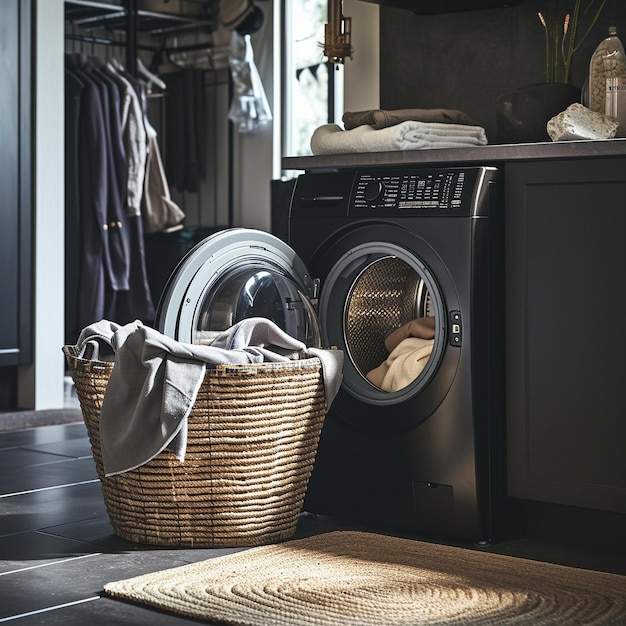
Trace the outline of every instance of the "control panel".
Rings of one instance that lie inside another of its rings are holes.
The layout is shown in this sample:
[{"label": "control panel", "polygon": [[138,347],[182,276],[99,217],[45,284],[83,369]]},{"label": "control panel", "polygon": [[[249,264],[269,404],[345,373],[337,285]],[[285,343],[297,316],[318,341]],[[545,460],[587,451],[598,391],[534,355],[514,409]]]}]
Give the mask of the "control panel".
[{"label": "control panel", "polygon": [[468,193],[463,194],[466,187],[471,195],[472,182],[466,180],[470,172],[466,170],[443,169],[439,170],[388,172],[359,172],[357,176],[353,205],[355,209],[370,209],[374,208],[400,210],[412,209],[449,210],[459,209]]},{"label": "control panel", "polygon": [[496,168],[491,166],[459,167],[451,166],[427,168],[423,167],[342,169],[336,171],[310,172],[299,176],[292,197],[290,212],[291,218],[308,216],[313,217],[343,217],[370,218],[375,215],[379,217],[438,217],[485,216],[489,214],[492,197],[496,199],[495,193],[498,176]]}]

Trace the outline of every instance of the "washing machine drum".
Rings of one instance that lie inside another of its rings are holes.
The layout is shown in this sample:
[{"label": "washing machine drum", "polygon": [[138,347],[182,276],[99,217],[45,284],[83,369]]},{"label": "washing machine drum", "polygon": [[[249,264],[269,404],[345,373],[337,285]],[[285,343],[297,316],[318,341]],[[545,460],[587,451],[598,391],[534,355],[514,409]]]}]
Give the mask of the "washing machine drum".
[{"label": "washing machine drum", "polygon": [[229,229],[217,233],[203,240],[186,255],[169,278],[157,309],[156,326],[164,334],[182,342],[198,344],[210,343],[216,335],[244,319],[258,317],[270,319],[291,336],[311,347],[320,347],[320,330],[312,301],[314,285],[301,260],[284,242],[266,232],[250,229]]}]

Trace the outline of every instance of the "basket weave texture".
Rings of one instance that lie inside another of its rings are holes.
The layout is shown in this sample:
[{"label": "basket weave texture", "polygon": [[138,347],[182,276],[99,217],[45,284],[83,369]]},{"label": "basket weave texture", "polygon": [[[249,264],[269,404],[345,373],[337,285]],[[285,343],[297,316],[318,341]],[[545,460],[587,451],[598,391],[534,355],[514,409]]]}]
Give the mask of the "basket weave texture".
[{"label": "basket weave texture", "polygon": [[116,535],[133,542],[163,546],[226,547],[259,545],[284,540],[293,536],[313,465],[326,409],[321,363],[317,358],[277,363],[209,367],[188,420],[188,435],[185,459],[181,464],[170,450],[165,450],[143,466],[124,473],[106,477],[103,470],[99,431],[100,411],[113,363],[78,358],[75,346],[64,346],[64,351],[77,392],[110,520]]}]

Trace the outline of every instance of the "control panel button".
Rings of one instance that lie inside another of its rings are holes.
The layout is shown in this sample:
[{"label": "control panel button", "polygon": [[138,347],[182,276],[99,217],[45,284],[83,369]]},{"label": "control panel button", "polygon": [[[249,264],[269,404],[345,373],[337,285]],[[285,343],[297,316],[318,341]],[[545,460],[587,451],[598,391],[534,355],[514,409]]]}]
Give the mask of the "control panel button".
[{"label": "control panel button", "polygon": [[384,193],[384,186],[382,182],[378,180],[371,180],[365,185],[364,192],[364,198],[368,203],[372,203],[376,201],[382,197]]},{"label": "control panel button", "polygon": [[461,315],[460,311],[451,311],[449,315],[449,330],[450,344],[454,346],[462,346],[462,322]]}]

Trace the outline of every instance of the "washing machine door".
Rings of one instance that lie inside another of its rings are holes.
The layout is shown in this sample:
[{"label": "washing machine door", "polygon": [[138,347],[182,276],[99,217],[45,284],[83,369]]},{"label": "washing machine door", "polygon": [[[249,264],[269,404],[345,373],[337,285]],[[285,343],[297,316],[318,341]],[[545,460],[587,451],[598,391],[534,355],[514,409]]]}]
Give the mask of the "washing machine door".
[{"label": "washing machine door", "polygon": [[321,287],[318,310],[323,341],[336,345],[346,353],[343,389],[356,398],[372,405],[395,405],[425,393],[439,372],[449,339],[447,306],[440,283],[430,268],[412,251],[390,240],[382,241],[374,239],[365,242],[353,236],[352,246],[343,253],[332,254],[330,250],[325,255],[332,260],[332,265],[324,274],[325,278]]},{"label": "washing machine door", "polygon": [[[382,221],[357,221],[335,229],[332,237],[325,238],[321,244],[307,246],[306,227],[312,227],[304,221],[293,226],[291,244],[305,260],[313,276],[321,279],[317,309],[323,344],[335,346],[344,352],[342,388],[333,405],[333,417],[362,429],[386,432],[409,428],[429,418],[446,397],[457,374],[462,355],[469,359],[469,337],[463,334],[462,306],[448,267],[430,243],[413,229]],[[443,230],[440,222],[429,225],[436,231],[445,230],[462,250],[458,251],[459,265],[464,265],[466,253],[461,235],[467,228],[465,222],[456,221]],[[389,337],[397,338],[390,346]]]},{"label": "washing machine door", "polygon": [[359,399],[378,404],[396,403],[416,394],[427,384],[437,370],[445,347],[446,328],[443,296],[436,279],[430,270],[414,253],[390,241],[381,242],[375,240],[356,244],[337,258],[325,277],[320,296],[318,314],[324,340],[341,346],[347,356],[344,388]]},{"label": "washing machine door", "polygon": [[302,261],[289,246],[271,234],[253,229],[234,228],[215,233],[196,245],[181,261],[168,280],[157,309],[156,326],[160,332],[181,342],[199,344],[211,342],[214,336],[242,320],[252,317],[263,317],[271,320],[293,337],[312,347],[320,347],[320,332],[314,308],[315,285]]}]

